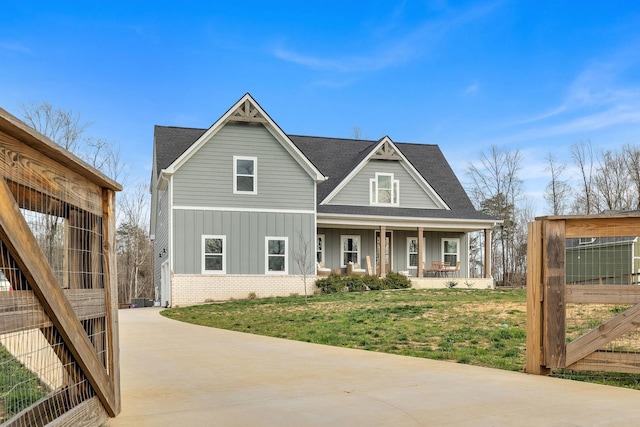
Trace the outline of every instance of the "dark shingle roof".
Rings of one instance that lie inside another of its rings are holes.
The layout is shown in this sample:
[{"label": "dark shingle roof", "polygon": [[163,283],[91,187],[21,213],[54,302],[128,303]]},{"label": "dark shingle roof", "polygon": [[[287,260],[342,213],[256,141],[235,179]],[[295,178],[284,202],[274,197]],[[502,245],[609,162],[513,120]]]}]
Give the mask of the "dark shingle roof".
[{"label": "dark shingle roof", "polygon": [[162,126],[156,125],[154,131],[156,163],[156,169],[158,173],[169,166],[189,148],[207,129]]},{"label": "dark shingle roof", "polygon": [[[371,141],[329,138],[289,135],[290,138],[318,169],[330,179],[318,186],[318,202],[322,201],[346,176],[355,167],[369,154],[379,141]],[[475,211],[473,206],[466,193],[437,145],[427,144],[394,143],[415,168],[432,187],[451,209]]]},{"label": "dark shingle roof", "polygon": [[[452,210],[436,209],[423,209],[395,208],[390,213],[389,208],[365,206],[318,205],[318,212],[323,213],[394,216],[492,220],[493,218],[475,209],[459,181],[437,145],[428,144],[394,143],[397,147]],[[317,185],[317,200],[318,204],[359,164],[370,154],[379,141],[292,135],[287,135],[298,148],[328,180]],[[169,166],[193,144],[207,129],[155,126],[155,140],[156,166],[158,173]]]}]

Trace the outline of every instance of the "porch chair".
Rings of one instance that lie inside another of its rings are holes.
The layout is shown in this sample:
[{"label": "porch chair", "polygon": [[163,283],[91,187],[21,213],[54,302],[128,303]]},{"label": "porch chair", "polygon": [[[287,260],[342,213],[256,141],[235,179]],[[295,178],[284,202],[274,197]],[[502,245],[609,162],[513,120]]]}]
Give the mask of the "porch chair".
[{"label": "porch chair", "polygon": [[460,261],[458,261],[455,266],[451,266],[447,267],[446,272],[447,273],[452,273],[454,277],[458,277],[460,265]]}]

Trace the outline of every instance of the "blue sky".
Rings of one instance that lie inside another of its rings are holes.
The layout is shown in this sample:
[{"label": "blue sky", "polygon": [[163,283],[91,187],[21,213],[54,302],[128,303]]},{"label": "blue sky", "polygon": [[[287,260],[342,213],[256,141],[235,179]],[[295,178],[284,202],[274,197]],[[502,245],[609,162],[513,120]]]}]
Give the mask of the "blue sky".
[{"label": "blue sky", "polygon": [[350,137],[354,127],[360,127],[363,136],[374,140],[388,134],[394,141],[438,144],[464,184],[466,167],[492,145],[522,150],[526,194],[543,214],[542,192],[548,180],[544,159],[551,150],[559,159],[569,159],[569,145],[589,139],[597,149],[617,148],[624,144],[640,144],[640,7],[631,1],[546,2],[542,1],[434,1],[205,2],[119,1],[102,2],[34,1],[4,3],[0,17],[0,107],[20,117],[19,103],[47,101],[55,106],[79,112],[84,120],[92,122],[87,134],[119,144],[132,180],[149,178],[154,124],[207,128],[246,92],[250,92],[287,134]]}]

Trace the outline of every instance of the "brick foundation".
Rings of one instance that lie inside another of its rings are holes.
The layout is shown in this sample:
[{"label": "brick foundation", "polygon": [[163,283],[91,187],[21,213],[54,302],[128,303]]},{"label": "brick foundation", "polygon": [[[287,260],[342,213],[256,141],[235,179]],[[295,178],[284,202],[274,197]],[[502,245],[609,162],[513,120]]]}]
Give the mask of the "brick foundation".
[{"label": "brick foundation", "polygon": [[[205,302],[222,301],[233,299],[247,299],[250,293],[255,293],[256,297],[261,298],[275,296],[289,296],[293,294],[304,295],[305,291],[302,277],[297,275],[280,276],[272,275],[180,275],[172,274],[172,306],[176,307],[200,304]],[[307,276],[307,294],[312,295],[316,289],[315,284],[316,276]]]}]

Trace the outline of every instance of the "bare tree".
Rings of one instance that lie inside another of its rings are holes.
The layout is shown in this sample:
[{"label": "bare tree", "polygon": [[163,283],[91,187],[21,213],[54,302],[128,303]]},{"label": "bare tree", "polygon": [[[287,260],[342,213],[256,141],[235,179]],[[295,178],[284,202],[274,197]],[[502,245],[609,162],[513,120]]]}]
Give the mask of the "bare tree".
[{"label": "bare tree", "polygon": [[302,231],[298,229],[296,232],[298,243],[298,248],[293,254],[294,261],[297,265],[303,281],[305,301],[307,301],[308,292],[307,291],[307,284],[308,276],[313,275],[315,268],[312,256],[315,252],[315,247],[310,240],[306,238]]},{"label": "bare tree", "polygon": [[71,110],[53,107],[49,102],[45,101],[39,103],[21,104],[23,118],[27,124],[68,151],[74,154],[92,166],[114,179],[118,180],[125,167],[121,161],[119,147],[103,139],[97,139],[86,136],[85,132],[92,123],[81,121],[80,113],[75,113]]},{"label": "bare tree", "polygon": [[351,131],[351,135],[352,139],[358,140],[362,139],[362,129],[358,126],[354,126]]},{"label": "bare tree", "polygon": [[594,156],[591,141],[587,143],[582,141],[575,143],[571,146],[571,155],[574,163],[578,168],[580,175],[580,183],[579,187],[575,192],[575,196],[572,208],[573,213],[582,214],[591,214],[596,213],[600,210],[597,196],[595,192],[593,180],[594,174]]},{"label": "bare tree", "polygon": [[521,155],[518,150],[511,152],[493,145],[488,154],[482,153],[479,165],[470,164],[467,169],[467,175],[472,181],[471,193],[479,208],[483,211],[503,221],[503,223],[494,229],[493,238],[491,243],[493,259],[498,261],[493,264],[492,275],[504,283],[508,283],[514,270],[513,263],[516,258],[516,244],[515,240],[519,199],[522,192],[522,180],[517,176],[521,166]]},{"label": "bare tree", "polygon": [[625,145],[623,148],[623,155],[626,160],[627,171],[633,188],[633,194],[634,200],[630,203],[636,210],[640,210],[640,150],[637,146]]},{"label": "bare tree", "polygon": [[548,164],[546,169],[551,175],[551,179],[545,190],[544,198],[554,215],[561,215],[565,213],[568,207],[568,202],[571,192],[571,188],[566,180],[562,179],[567,167],[566,163],[558,161],[553,155],[552,153],[549,153],[546,159]]},{"label": "bare tree", "polygon": [[45,101],[40,104],[33,103],[20,105],[25,122],[33,128],[61,146],[67,150],[76,154],[79,142],[81,141],[85,130],[91,124],[88,122],[80,122],[80,115],[76,114],[72,111],[53,107],[49,102]]},{"label": "bare tree", "polygon": [[129,191],[124,193],[120,199],[120,209],[122,213],[122,220],[117,230],[118,271],[120,276],[120,302],[127,303],[133,298],[144,296],[149,297],[153,296],[152,268],[150,261],[152,250],[152,246],[146,231],[146,226],[148,219],[148,192],[147,183],[140,182]]},{"label": "bare tree", "polygon": [[604,208],[611,210],[627,210],[631,209],[631,198],[626,165],[626,160],[622,152],[608,150],[601,153],[598,160],[598,164],[594,181],[596,190],[600,199],[604,204]]}]

